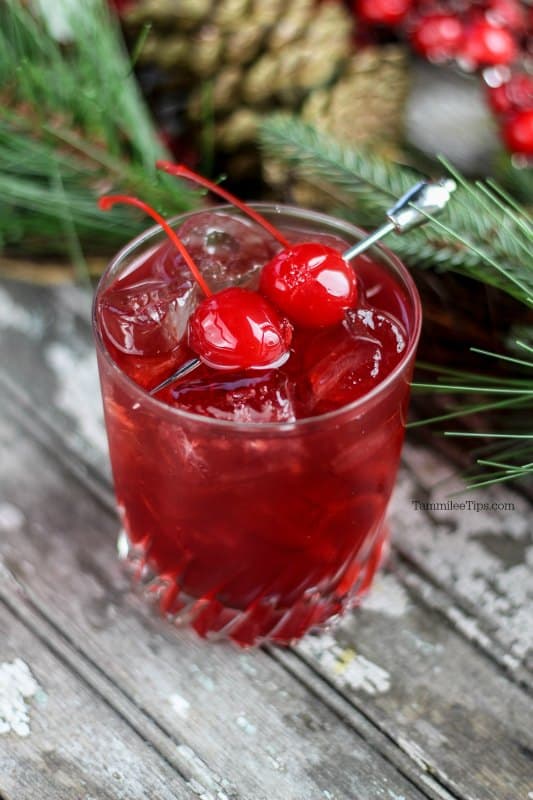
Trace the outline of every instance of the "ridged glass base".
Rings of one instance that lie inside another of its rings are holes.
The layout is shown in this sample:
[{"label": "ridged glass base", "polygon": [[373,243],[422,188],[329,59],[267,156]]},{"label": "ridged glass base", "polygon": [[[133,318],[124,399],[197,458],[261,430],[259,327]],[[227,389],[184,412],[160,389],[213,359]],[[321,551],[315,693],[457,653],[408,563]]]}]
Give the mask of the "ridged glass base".
[{"label": "ridged glass base", "polygon": [[143,547],[132,544],[124,530],[120,532],[117,545],[119,556],[125,563],[145,598],[158,607],[160,612],[176,626],[192,626],[200,636],[212,640],[232,640],[241,647],[255,646],[265,642],[287,645],[297,640],[310,630],[334,622],[343,612],[357,605],[369,588],[373,577],[384,557],[388,538],[387,525],[381,525],[370,547],[366,547],[364,560],[355,559],[338,582],[335,589],[327,594],[314,587],[303,592],[297,601],[286,607],[280,604],[279,597],[261,596],[243,609],[225,606],[216,598],[216,592],[206,593],[201,597],[193,597],[183,591],[176,576],[158,575],[148,561]]}]

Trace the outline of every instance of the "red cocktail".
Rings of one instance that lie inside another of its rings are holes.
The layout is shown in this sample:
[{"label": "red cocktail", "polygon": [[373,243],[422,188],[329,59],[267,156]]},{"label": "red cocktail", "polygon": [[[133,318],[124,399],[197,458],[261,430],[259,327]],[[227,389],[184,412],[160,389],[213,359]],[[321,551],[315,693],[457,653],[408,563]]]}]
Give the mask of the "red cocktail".
[{"label": "red cocktail", "polygon": [[[379,247],[352,262],[357,278],[357,300],[341,322],[314,329],[294,324],[288,360],[272,369],[220,371],[204,364],[152,397],[148,392],[192,356],[187,339],[187,320],[202,296],[181,256],[156,227],[131,243],[114,259],[102,279],[95,299],[94,322],[112,469],[129,558],[166,615],[177,621],[189,621],[202,636],[230,638],[245,646],[266,640],[287,643],[351,606],[366,589],[379,562],[386,535],[385,512],[394,483],[404,431],[410,379],[420,327],[420,302],[408,272],[392,254]],[[231,206],[182,216],[172,222],[213,290],[233,285],[258,288],[262,266],[280,250],[278,241]],[[363,236],[359,230],[341,220],[292,208],[256,205],[290,242],[319,241],[341,251]]]}]

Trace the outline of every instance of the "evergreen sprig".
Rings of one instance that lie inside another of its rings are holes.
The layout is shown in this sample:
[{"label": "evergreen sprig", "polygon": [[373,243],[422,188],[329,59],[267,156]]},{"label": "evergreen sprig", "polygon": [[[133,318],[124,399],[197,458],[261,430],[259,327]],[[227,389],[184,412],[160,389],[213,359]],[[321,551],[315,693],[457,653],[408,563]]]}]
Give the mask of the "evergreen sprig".
[{"label": "evergreen sprig", "polygon": [[197,197],[182,185],[155,171],[155,160],[165,155],[134,78],[117,22],[104,0],[87,0],[74,6],[56,0],[69,29],[68,42],[61,43],[51,33],[44,18],[34,14],[19,0],[7,0],[0,6],[0,79],[2,107],[0,114],[0,247],[33,254],[67,254],[79,261],[83,252],[107,252],[144,225],[130,210],[118,209],[106,215],[96,207],[96,197],[103,191],[118,189],[142,193],[144,199],[166,214],[192,208]]},{"label": "evergreen sprig", "polygon": [[518,357],[471,348],[471,351],[483,356],[516,365],[521,371],[516,377],[475,374],[462,370],[428,364],[418,363],[419,367],[429,372],[438,373],[436,381],[424,383],[420,382],[413,384],[414,393],[442,393],[456,397],[475,397],[475,402],[457,403],[446,412],[430,418],[409,423],[411,428],[432,423],[441,425],[451,420],[463,419],[470,415],[498,414],[498,430],[445,430],[444,435],[451,438],[466,438],[470,443],[478,439],[484,439],[484,445],[473,452],[481,471],[472,468],[466,476],[467,488],[476,488],[506,481],[533,477],[533,432],[531,422],[533,418],[533,347],[528,342],[517,339],[512,342]]},{"label": "evergreen sprig", "polygon": [[[405,236],[389,237],[386,243],[410,266],[455,271],[507,292],[528,307],[533,306],[533,266],[532,262],[533,224],[528,212],[492,182],[471,184],[448,164],[442,161],[444,168],[453,175],[459,187],[447,209],[438,219],[431,219],[426,226]],[[533,476],[533,376],[533,331],[526,324],[508,345],[510,354],[476,351],[481,358],[497,359],[516,367],[517,376],[478,374],[439,365],[417,364],[437,378],[424,383],[413,383],[414,392],[446,395],[455,399],[447,411],[431,418],[410,423],[412,427],[466,418],[470,415],[499,414],[497,430],[447,430],[444,435],[484,440],[483,446],[476,452],[476,465],[466,477],[469,489],[506,481],[527,478]],[[337,188],[352,207],[352,221],[367,227],[376,227],[383,222],[385,211],[421,177],[414,170],[342,144],[298,119],[284,115],[273,115],[264,121],[261,131],[261,144],[267,155],[291,168],[295,175],[317,185]]]},{"label": "evergreen sprig", "polygon": [[[508,198],[498,187],[467,182],[449,164],[443,165],[460,184],[451,203],[439,218],[405,236],[389,236],[387,243],[408,265],[423,268],[431,267],[439,271],[455,271],[503,290],[533,308],[533,265],[530,258],[533,241],[533,221],[526,211]],[[421,177],[415,170],[343,144],[296,117],[276,113],[265,119],[260,130],[260,143],[266,154],[293,169],[296,175],[319,185],[323,184],[340,189],[339,199],[347,198],[352,207],[350,214],[355,222],[366,227],[376,227],[383,222],[385,211]]]}]

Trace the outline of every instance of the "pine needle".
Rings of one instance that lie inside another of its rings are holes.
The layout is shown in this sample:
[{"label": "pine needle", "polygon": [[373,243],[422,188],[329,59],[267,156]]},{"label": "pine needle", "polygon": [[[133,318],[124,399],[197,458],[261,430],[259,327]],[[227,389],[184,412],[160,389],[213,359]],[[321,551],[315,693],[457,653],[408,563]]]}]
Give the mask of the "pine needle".
[{"label": "pine needle", "polygon": [[[506,203],[503,190],[498,195],[468,182],[449,164],[443,161],[443,168],[452,174],[459,184],[452,201],[439,219],[404,236],[389,236],[386,244],[410,266],[457,272],[503,290],[528,306],[533,306],[533,266],[530,255],[533,238],[533,221],[526,211]],[[399,197],[420,179],[420,175],[410,168],[388,161],[373,154],[344,145],[298,118],[276,113],[265,119],[260,130],[260,144],[268,156],[284,163],[299,177],[322,180],[341,191],[341,196],[349,198],[354,221],[366,227],[376,227],[381,224],[392,200]]]},{"label": "pine needle", "polygon": [[70,31],[68,43],[56,41],[44,21],[19,0],[6,0],[0,7],[0,79],[2,106],[0,121],[0,243],[4,250],[36,255],[68,255],[81,269],[83,254],[109,252],[146,226],[131,210],[118,209],[106,215],[96,207],[97,197],[104,191],[118,190],[139,193],[162,213],[176,213],[196,206],[198,196],[185,186],[156,171],[155,160],[166,156],[131,70],[131,63],[123,44],[118,24],[104,0],[89,0],[75,5],[55,0]]},{"label": "pine needle", "polygon": [[[454,177],[459,187],[448,207],[438,219],[431,218],[425,226],[404,236],[389,236],[386,244],[410,266],[418,268],[432,268],[438,272],[453,271],[500,289],[517,299],[526,307],[533,308],[533,221],[528,211],[494,182],[470,183],[448,162],[441,160],[443,169]],[[267,156],[286,165],[298,179],[303,178],[316,185],[324,184],[352,209],[342,215],[365,227],[374,228],[382,224],[386,210],[421,177],[414,170],[342,144],[297,118],[276,114],[265,119],[260,131],[261,145]],[[493,458],[477,459],[484,473],[468,477],[468,486],[472,488],[533,475],[533,445],[518,446],[519,441],[529,442],[533,437],[530,432],[533,415],[533,378],[520,376],[477,375],[456,369],[418,363],[419,367],[439,374],[435,382],[414,382],[413,391],[435,394],[476,395],[476,399],[432,418],[412,423],[412,427],[491,412],[501,412],[502,426],[515,423],[513,431],[446,431],[447,436],[492,440]],[[533,368],[533,362],[517,356],[474,350],[481,356],[500,359],[521,369]],[[533,353],[533,332],[525,325],[522,335],[509,344],[519,353]],[[507,415],[507,409],[520,411],[521,417]],[[520,428],[520,421],[530,428],[524,432]]]},{"label": "pine needle", "polygon": [[[483,439],[491,443],[479,450],[477,456],[492,453],[492,458],[478,457],[476,463],[485,469],[483,473],[467,476],[467,488],[478,488],[502,481],[524,479],[533,477],[533,443],[532,423],[533,417],[533,377],[527,377],[528,370],[533,370],[533,361],[522,359],[478,348],[471,348],[471,351],[491,359],[503,360],[525,371],[525,377],[499,377],[473,374],[463,371],[450,369],[446,370],[448,379],[453,376],[456,382],[451,384],[442,376],[437,383],[413,383],[414,391],[429,391],[433,394],[441,391],[452,392],[456,395],[476,393],[481,399],[432,418],[411,423],[411,428],[423,424],[443,422],[453,418],[465,419],[472,414],[477,415],[491,411],[503,411],[499,429],[483,431],[444,431],[444,435],[449,438]],[[520,340],[515,340],[516,350],[533,353],[533,347]],[[506,409],[520,411],[520,417],[506,414]],[[505,399],[492,401],[488,398],[495,395],[505,395]],[[433,371],[444,372],[437,366],[433,366]]]}]

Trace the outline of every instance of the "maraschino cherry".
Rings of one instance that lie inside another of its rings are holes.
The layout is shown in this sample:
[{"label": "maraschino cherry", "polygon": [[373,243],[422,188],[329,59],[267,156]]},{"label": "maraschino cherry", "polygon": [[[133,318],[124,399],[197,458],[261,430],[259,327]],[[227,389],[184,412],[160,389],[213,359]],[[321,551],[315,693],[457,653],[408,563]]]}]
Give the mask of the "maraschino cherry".
[{"label": "maraschino cherry", "polygon": [[316,243],[301,243],[281,251],[263,267],[260,280],[260,291],[288,316],[291,321],[303,327],[325,327],[339,323],[344,319],[346,310],[355,304],[357,293],[356,277],[353,270],[339,252],[328,246]]},{"label": "maraschino cherry", "polygon": [[273,368],[281,366],[289,357],[289,347],[292,337],[292,327],[288,321],[279,316],[266,299],[256,292],[240,287],[229,287],[207,298],[197,306],[189,321],[189,345],[208,366],[221,370]]},{"label": "maraschino cherry", "polygon": [[99,205],[102,210],[108,210],[118,202],[135,206],[151,216],[163,229],[187,263],[198,284],[206,296],[195,309],[189,320],[189,345],[201,361],[213,368],[222,370],[265,369],[280,366],[289,356],[289,347],[292,336],[292,327],[288,321],[282,318],[266,299],[256,292],[238,287],[231,287],[216,294],[212,293],[191,256],[175,232],[157,212],[138,198],[124,195],[110,195],[100,198]]},{"label": "maraschino cherry", "polygon": [[340,252],[329,246],[313,242],[290,244],[282,234],[262,216],[222,188],[195,173],[185,166],[164,161],[158,161],[156,166],[174,176],[191,180],[209,189],[242,210],[269,232],[284,248],[261,269],[260,292],[286,315],[290,321],[304,327],[323,327],[339,323],[343,320],[347,309],[354,306],[357,298],[357,282],[353,269],[343,258]]},{"label": "maraschino cherry", "polygon": [[[232,195],[186,167],[165,162],[157,162],[158,167],[175,176],[189,178],[221,195],[271,233],[284,248],[263,267],[260,283],[263,294],[234,285],[215,294],[210,289],[184,244],[162,216],[138,198],[125,195],[110,195],[100,198],[99,207],[106,211],[118,202],[132,205],[144,211],[160,225],[184,259],[206,297],[199,304],[189,318],[188,331],[189,346],[198,356],[185,362],[173,373],[149,391],[153,396],[203,363],[217,370],[263,370],[279,367],[289,358],[293,330],[290,319],[305,327],[324,327],[337,325],[347,317],[346,312],[354,306],[357,293],[356,278],[348,262],[393,231],[403,233],[424,223],[430,214],[437,214],[445,207],[455,186],[453,181],[419,182],[400,198],[386,213],[387,221],[371,234],[342,253],[321,243],[307,242],[291,245],[279,231],[258,213]],[[284,311],[289,319],[278,313],[275,306]]]}]

